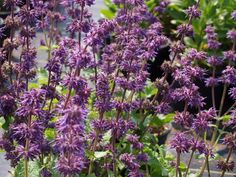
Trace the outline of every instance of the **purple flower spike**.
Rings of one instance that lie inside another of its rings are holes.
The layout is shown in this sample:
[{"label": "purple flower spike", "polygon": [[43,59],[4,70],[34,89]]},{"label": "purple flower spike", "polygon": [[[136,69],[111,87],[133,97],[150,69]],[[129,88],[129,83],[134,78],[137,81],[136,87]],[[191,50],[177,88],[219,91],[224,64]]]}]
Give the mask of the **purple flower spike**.
[{"label": "purple flower spike", "polygon": [[215,29],[211,26],[207,26],[205,30],[207,36],[208,48],[214,50],[219,48],[221,44],[221,42],[220,44],[217,40],[217,34],[215,33]]},{"label": "purple flower spike", "polygon": [[191,16],[196,19],[200,17],[201,13],[196,5],[194,5],[190,7],[185,11],[188,16]]}]

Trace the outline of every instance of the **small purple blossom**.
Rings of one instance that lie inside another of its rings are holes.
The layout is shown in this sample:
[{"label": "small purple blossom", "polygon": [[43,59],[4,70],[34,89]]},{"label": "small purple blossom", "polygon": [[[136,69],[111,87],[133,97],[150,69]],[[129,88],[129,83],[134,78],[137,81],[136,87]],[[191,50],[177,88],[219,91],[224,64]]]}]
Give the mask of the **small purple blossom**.
[{"label": "small purple blossom", "polygon": [[215,29],[211,26],[207,26],[205,30],[207,36],[208,48],[214,50],[219,48],[221,44],[221,43],[217,41],[217,34],[215,33]]},{"label": "small purple blossom", "polygon": [[232,87],[229,92],[230,96],[235,100],[236,100],[236,87]]},{"label": "small purple blossom", "polygon": [[214,66],[218,66],[223,64],[223,60],[218,57],[214,56],[211,56],[207,58],[207,62],[211,65]]},{"label": "small purple blossom", "polygon": [[138,162],[136,161],[136,157],[134,155],[126,153],[120,155],[120,159],[129,169],[133,171],[133,170],[137,170],[140,166]]},{"label": "small purple blossom", "polygon": [[178,26],[177,29],[177,33],[178,35],[193,36],[193,27],[191,25],[187,24],[182,24]]},{"label": "small purple blossom", "polygon": [[224,137],[223,142],[223,144],[227,145],[228,148],[231,148],[236,149],[236,133],[232,133],[228,134]]},{"label": "small purple blossom", "polygon": [[234,161],[224,162],[226,161],[220,160],[219,160],[217,164],[217,168],[223,171],[233,171],[233,170],[235,166]]},{"label": "small purple blossom", "polygon": [[220,80],[220,79],[212,77],[208,77],[210,78],[206,78],[205,83],[206,86],[209,87],[215,87],[219,84]]},{"label": "small purple blossom", "polygon": [[227,66],[226,69],[225,68],[222,72],[222,81],[223,83],[235,85],[236,83],[236,70],[235,68],[231,66]]},{"label": "small purple blossom", "polygon": [[177,152],[182,153],[188,152],[190,147],[189,140],[189,139],[185,133],[176,133],[174,137],[173,138],[170,143],[170,147],[175,149]]},{"label": "small purple blossom", "polygon": [[236,20],[236,10],[232,12],[231,15],[233,20]]},{"label": "small purple blossom", "polygon": [[188,16],[195,18],[195,19],[200,17],[201,13],[196,5],[192,5],[194,6],[191,6],[185,11]]},{"label": "small purple blossom", "polygon": [[160,1],[158,6],[154,8],[154,11],[160,13],[166,12],[165,11],[167,7],[170,3],[170,1],[168,0],[163,0],[161,1]]},{"label": "small purple blossom", "polygon": [[184,127],[191,127],[193,120],[193,116],[188,112],[176,112],[176,115],[174,117],[174,122]]},{"label": "small purple blossom", "polygon": [[131,143],[133,148],[136,149],[140,149],[138,150],[142,149],[144,145],[142,145],[144,144],[139,141],[139,136],[135,135],[128,135],[127,137],[127,141]]},{"label": "small purple blossom", "polygon": [[229,51],[223,52],[224,56],[224,59],[231,60],[229,61],[235,62],[236,60],[236,53],[234,51],[230,50]]},{"label": "small purple blossom", "polygon": [[227,34],[227,38],[232,39],[230,40],[235,41],[236,39],[236,30],[230,30]]}]

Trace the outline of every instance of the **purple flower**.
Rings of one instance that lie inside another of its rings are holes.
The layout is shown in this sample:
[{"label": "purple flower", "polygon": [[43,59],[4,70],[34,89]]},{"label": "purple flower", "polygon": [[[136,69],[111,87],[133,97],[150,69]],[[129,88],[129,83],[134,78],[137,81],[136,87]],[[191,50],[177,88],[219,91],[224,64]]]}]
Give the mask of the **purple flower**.
[{"label": "purple flower", "polygon": [[191,6],[185,11],[188,16],[191,17],[195,18],[196,19],[200,17],[201,13],[196,5],[192,5],[194,6]]},{"label": "purple flower", "polygon": [[209,127],[209,120],[208,122],[205,118],[201,117],[198,117],[194,120],[192,128],[194,129],[196,133],[201,134],[199,133],[204,133]]},{"label": "purple flower", "polygon": [[196,60],[194,59],[199,60],[205,60],[207,57],[205,52],[201,51],[198,52],[196,49],[192,48],[188,51],[187,58],[191,60]]},{"label": "purple flower", "polygon": [[176,112],[176,115],[174,117],[174,122],[184,127],[191,127],[193,120],[193,116],[188,112]]},{"label": "purple flower", "polygon": [[236,133],[234,132],[235,133],[230,133],[225,136],[223,140],[223,144],[227,145],[228,148],[231,148],[236,149]]},{"label": "purple flower", "polygon": [[12,131],[12,138],[13,138],[19,142],[24,141],[26,139],[31,139],[31,141],[38,141],[38,142],[43,140],[43,134],[44,128],[41,122],[37,121],[33,121],[33,123],[31,123],[30,127],[25,123],[21,123],[11,127]]},{"label": "purple flower", "polygon": [[228,84],[235,85],[236,83],[236,70],[235,68],[231,66],[227,66],[226,69],[225,68],[222,72],[222,82]]},{"label": "purple flower", "polygon": [[109,84],[109,78],[103,73],[102,73],[98,75],[98,78],[96,84],[96,93],[97,99],[95,103],[95,105],[98,109],[99,110],[103,112],[108,111],[112,109],[111,96]]},{"label": "purple flower", "polygon": [[234,11],[233,11],[231,15],[233,20],[236,20],[236,10]]},{"label": "purple flower", "polygon": [[188,105],[192,107],[198,107],[198,106],[202,107],[204,104],[203,100],[205,99],[200,95],[200,93],[198,91],[199,88],[196,85],[192,84],[188,86],[189,87],[184,86],[180,88],[175,89],[171,94],[172,99],[175,101],[183,101],[187,102]]},{"label": "purple flower", "polygon": [[114,120],[113,119],[112,126],[112,132],[113,136],[114,136],[118,138],[123,137],[121,136],[125,135],[125,132],[126,134],[128,130],[134,130],[136,128],[134,122],[125,120],[121,118],[118,121]]},{"label": "purple flower", "polygon": [[171,110],[171,108],[170,103],[163,102],[161,103],[160,104],[156,106],[156,113],[161,114],[168,114]]},{"label": "purple flower", "polygon": [[211,56],[207,58],[207,62],[211,65],[214,66],[218,66],[223,64],[223,60],[218,57],[214,56]]},{"label": "purple flower", "polygon": [[215,116],[216,118],[216,110],[213,108],[208,109],[210,110],[205,111],[201,111],[201,112],[197,114],[196,118],[193,122],[192,128],[194,129],[196,133],[200,134],[205,132],[209,127],[210,122]]},{"label": "purple flower", "polygon": [[[57,129],[58,133],[56,141],[60,152],[59,160],[57,164],[57,167],[60,172],[61,173],[65,175],[75,175],[81,172],[85,165],[84,152],[84,130],[85,132],[84,123],[87,113],[83,108],[76,106],[71,107],[71,108],[63,110],[62,114],[64,114],[59,119],[57,123]],[[65,155],[68,154],[70,155]]]},{"label": "purple flower", "polygon": [[0,97],[0,115],[4,117],[10,115],[14,114],[14,113],[16,109],[16,102],[14,98],[15,97],[13,97],[10,95],[7,94]]},{"label": "purple flower", "polygon": [[21,1],[19,0],[4,0],[4,4],[3,2],[4,7],[5,7],[9,9],[12,7],[13,7],[20,4]]},{"label": "purple flower", "polygon": [[0,30],[0,39],[1,39],[5,36],[4,31],[5,33],[5,27],[1,27]]},{"label": "purple flower", "polygon": [[226,161],[220,160],[219,160],[217,164],[217,168],[223,171],[233,171],[233,170],[235,166],[234,161],[224,162]]},{"label": "purple flower", "polygon": [[28,10],[26,6],[23,6],[20,11],[19,13],[19,17],[22,23],[24,24],[28,24],[32,25],[30,24],[35,24],[37,19],[35,12],[35,11],[34,9],[30,10]]},{"label": "purple flower", "polygon": [[232,87],[229,92],[230,96],[235,100],[236,100],[236,87]]},{"label": "purple flower", "polygon": [[197,151],[201,154],[203,154],[205,152],[206,148],[206,146],[203,140],[200,140],[200,141],[194,138],[193,138],[189,141],[191,148],[190,149],[195,152],[196,151]]},{"label": "purple flower", "polygon": [[65,156],[65,155],[61,157],[60,158],[57,165],[57,168],[60,173],[66,176],[69,175],[75,175],[80,173],[83,168],[84,170],[85,166],[84,161],[85,161],[83,157],[81,157],[81,155],[72,154],[68,157]]},{"label": "purple flower", "polygon": [[175,149],[177,152],[181,153],[188,152],[190,147],[189,140],[189,139],[185,133],[176,133],[174,137],[172,139],[170,143],[170,147]]},{"label": "purple flower", "polygon": [[45,90],[39,89],[33,89],[29,91],[24,93],[25,94],[21,97],[20,106],[16,111],[16,115],[22,117],[26,118],[26,117],[34,115],[37,116],[42,116],[44,112],[42,109],[46,94]]},{"label": "purple flower", "polygon": [[130,171],[128,174],[129,177],[145,177],[145,175],[141,172],[137,170],[133,170],[135,171]]},{"label": "purple flower", "polygon": [[219,84],[220,80],[218,78],[210,77],[211,78],[206,78],[205,83],[206,86],[209,87],[215,87]]},{"label": "purple flower", "polygon": [[89,64],[91,60],[91,57],[89,53],[87,52],[81,52],[77,50],[74,50],[69,57],[69,66],[73,68],[77,68],[81,69],[87,67]]},{"label": "purple flower", "polygon": [[51,177],[52,175],[52,173],[48,170],[50,169],[44,168],[40,171],[40,175],[43,177]]},{"label": "purple flower", "polygon": [[127,141],[131,143],[133,148],[135,149],[139,149],[139,150],[143,148],[144,144],[143,146],[143,143],[139,142],[139,136],[135,135],[128,135],[127,137]]},{"label": "purple flower", "polygon": [[85,79],[86,78],[80,77],[82,76],[67,75],[63,81],[63,85],[68,87],[69,88],[73,88],[76,92],[80,93],[78,92],[83,92],[86,87],[87,89],[87,83]]},{"label": "purple flower", "polygon": [[183,52],[185,48],[184,44],[176,42],[173,42],[175,43],[171,44],[170,52],[175,53],[182,53]]},{"label": "purple flower", "polygon": [[226,126],[231,126],[234,130],[236,127],[236,110],[233,110],[231,113],[230,119],[226,124]]},{"label": "purple flower", "polygon": [[92,122],[92,126],[97,130],[102,131],[100,132],[105,132],[112,128],[111,126],[111,122],[108,120],[101,119],[97,120],[93,120]]},{"label": "purple flower", "polygon": [[177,33],[178,35],[193,36],[193,27],[190,25],[186,24],[182,24],[178,26],[177,29]]},{"label": "purple flower", "polygon": [[232,39],[230,40],[235,41],[236,39],[236,30],[230,30],[227,34],[227,38]]},{"label": "purple flower", "polygon": [[164,13],[164,12],[169,4],[170,4],[170,1],[168,0],[164,0],[160,1],[158,6],[154,8],[154,11],[160,13]]},{"label": "purple flower", "polygon": [[130,5],[135,7],[136,6],[140,6],[145,2],[142,0],[126,0],[128,1],[124,0],[113,0],[113,3],[117,4],[115,5],[125,4]]},{"label": "purple flower", "polygon": [[120,155],[120,159],[129,169],[130,170],[137,170],[140,166],[138,162],[136,161],[136,157],[134,155],[126,153]]},{"label": "purple flower", "polygon": [[147,153],[142,153],[137,155],[137,160],[144,163],[148,162],[149,158]]},{"label": "purple flower", "polygon": [[18,157],[21,158],[29,160],[29,159],[32,160],[36,158],[40,153],[39,145],[37,144],[30,143],[28,149],[26,150],[24,146],[20,145],[16,148],[16,152],[18,153]]},{"label": "purple flower", "polygon": [[236,60],[236,55],[234,51],[230,50],[229,51],[223,52],[224,56],[224,59],[227,59],[233,62],[235,62]]},{"label": "purple flower", "polygon": [[205,30],[207,36],[208,48],[213,50],[218,49],[221,44],[221,42],[220,44],[217,40],[217,34],[215,33],[215,29],[211,26],[207,26]]}]

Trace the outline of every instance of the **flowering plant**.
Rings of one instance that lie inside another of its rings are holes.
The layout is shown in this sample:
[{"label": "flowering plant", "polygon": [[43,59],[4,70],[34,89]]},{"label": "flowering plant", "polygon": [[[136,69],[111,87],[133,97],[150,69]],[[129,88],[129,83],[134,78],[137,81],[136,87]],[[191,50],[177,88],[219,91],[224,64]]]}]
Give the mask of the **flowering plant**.
[{"label": "flowering plant", "polygon": [[[5,19],[5,27],[11,28],[11,35],[5,40],[0,52],[0,79],[1,83],[0,94],[0,114],[5,123],[1,126],[5,131],[0,142],[0,148],[6,151],[6,159],[10,161],[13,168],[12,176],[41,176],[45,177],[56,176],[72,177],[77,176],[128,176],[132,177],[155,176],[187,176],[195,153],[203,154],[205,161],[200,174],[207,168],[210,176],[209,161],[214,158],[215,145],[224,133],[224,143],[229,150],[227,159],[218,161],[218,166],[223,177],[226,171],[232,171],[235,163],[229,159],[235,149],[235,133],[229,133],[225,131],[227,127],[235,128],[235,95],[236,73],[235,64],[236,56],[235,51],[236,33],[234,28],[227,33],[228,40],[232,42],[232,49],[224,52],[221,58],[220,44],[213,26],[209,25],[205,30],[208,46],[207,50],[202,51],[186,46],[183,39],[194,36],[192,22],[200,17],[201,13],[198,8],[200,0],[185,10],[187,22],[181,24],[176,28],[177,40],[172,41],[164,35],[163,26],[155,13],[153,14],[143,0],[112,0],[118,11],[113,19],[103,19],[98,22],[93,21],[89,8],[94,4],[94,0],[50,0],[46,1],[26,0],[19,13],[15,15],[13,9],[22,2],[18,0],[4,0],[4,6],[11,10],[11,15]],[[176,161],[170,154],[165,152],[165,147],[158,145],[158,138],[152,130],[172,121],[183,128],[171,140],[168,148],[175,149]],[[156,57],[160,49],[165,45],[170,45],[170,58],[161,65],[163,76],[152,83],[148,79],[149,61]],[[40,30],[44,37],[40,42],[40,47],[47,55],[47,62],[42,70],[37,68],[37,61],[39,57],[33,42],[36,35],[36,30]],[[203,82],[205,87],[210,87],[212,95],[212,105],[208,108],[198,84]],[[224,85],[220,105],[216,103],[215,91],[218,85]],[[181,155],[188,152],[192,154],[185,169],[181,167]],[[168,2],[163,0],[155,9],[158,13],[164,12]],[[228,92],[234,103],[225,109],[224,103]],[[60,23],[66,23],[66,36],[62,35],[59,27]],[[205,136],[213,126],[212,140],[208,143]],[[21,51],[17,61],[13,60],[14,51]],[[181,103],[181,109],[176,110],[176,103]],[[236,20],[236,12],[232,12],[232,18]],[[64,12],[58,11],[63,6]],[[18,30],[20,35],[13,35]],[[217,70],[221,71],[219,76]],[[0,37],[2,33],[0,28]],[[225,126],[219,129],[221,125]]]}]

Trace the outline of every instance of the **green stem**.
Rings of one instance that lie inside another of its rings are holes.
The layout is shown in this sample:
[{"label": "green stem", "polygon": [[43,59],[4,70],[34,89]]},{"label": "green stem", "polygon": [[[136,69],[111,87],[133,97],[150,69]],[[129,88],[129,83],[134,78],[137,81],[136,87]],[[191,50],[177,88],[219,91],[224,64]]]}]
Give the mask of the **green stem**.
[{"label": "green stem", "polygon": [[[96,133],[96,134],[92,149],[92,152],[94,152],[98,141],[98,136],[99,134],[97,130]],[[89,166],[88,175],[91,175],[93,170],[93,161],[91,158]]]},{"label": "green stem", "polygon": [[192,161],[193,156],[195,151],[192,151],[191,154],[188,164],[186,172],[184,176],[185,177],[187,177],[190,166],[190,165]]},{"label": "green stem", "polygon": [[25,176],[26,177],[30,176],[28,174],[28,161],[29,160],[25,159],[24,166],[25,170],[24,168]]},{"label": "green stem", "polygon": [[209,156],[207,154],[206,159],[207,169],[208,173],[208,177],[211,177],[210,172],[209,160]]},{"label": "green stem", "polygon": [[[228,163],[231,155],[233,151],[233,147],[231,147],[228,153],[228,155],[225,163]],[[223,170],[221,176],[222,177],[224,177],[225,173],[225,170]]]},{"label": "green stem", "polygon": [[181,177],[182,176],[181,173],[180,168],[179,170],[180,162],[180,153],[181,152],[177,151],[177,155],[176,166],[176,177]]},{"label": "green stem", "polygon": [[[226,94],[227,93],[227,89],[228,85],[226,84],[224,84],[224,87],[222,96],[219,110],[218,117],[222,116],[221,115],[224,103]],[[218,129],[220,124],[220,120],[217,120],[216,124],[216,128],[215,126],[212,137],[211,144],[214,144],[216,139]]]},{"label": "green stem", "polygon": [[[212,86],[211,91],[212,96],[212,100],[213,108],[216,108],[215,93],[215,86]],[[215,78],[215,75],[216,69],[214,66],[213,69],[212,77]]]}]

